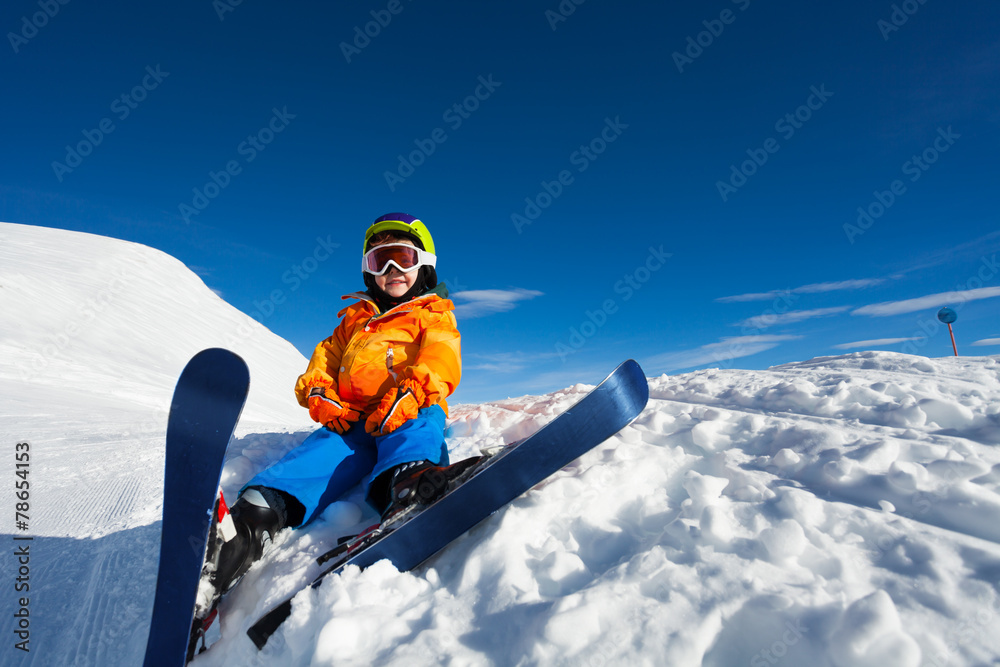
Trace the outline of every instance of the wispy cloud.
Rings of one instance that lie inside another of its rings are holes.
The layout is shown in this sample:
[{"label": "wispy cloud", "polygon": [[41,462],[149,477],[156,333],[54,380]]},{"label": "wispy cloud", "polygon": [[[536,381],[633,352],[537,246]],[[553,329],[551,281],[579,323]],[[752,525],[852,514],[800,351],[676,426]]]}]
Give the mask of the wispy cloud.
[{"label": "wispy cloud", "polygon": [[716,301],[721,303],[762,301],[771,300],[792,294],[810,294],[863,289],[881,284],[888,280],[885,278],[875,278],[871,279],[857,279],[841,281],[809,284],[798,287],[782,290],[775,290],[759,293],[751,293],[717,298]]},{"label": "wispy cloud", "polygon": [[793,311],[782,313],[769,313],[755,316],[739,322],[735,325],[751,329],[765,329],[771,327],[791,324],[811,319],[835,315],[850,309],[850,306],[843,306],[809,310]]},{"label": "wispy cloud", "polygon": [[948,248],[941,248],[927,253],[902,270],[901,273],[911,273],[925,270],[945,263],[964,264],[1000,251],[1000,231],[995,231],[970,241]]},{"label": "wispy cloud", "polygon": [[888,338],[859,341],[835,345],[833,347],[837,349],[841,349],[845,350],[849,349],[879,347],[917,340],[917,337],[904,337],[902,338]]},{"label": "wispy cloud", "polygon": [[539,353],[526,353],[518,351],[512,352],[502,352],[490,354],[474,354],[466,355],[466,361],[463,365],[464,370],[473,371],[480,371],[496,373],[511,373],[533,368],[538,364],[559,358],[559,354],[555,352]]},{"label": "wispy cloud", "polygon": [[1000,286],[968,290],[944,292],[905,300],[878,303],[864,306],[853,311],[851,315],[864,315],[876,317],[892,316],[936,308],[949,305],[956,305],[968,302],[1000,296]]},{"label": "wispy cloud", "polygon": [[577,359],[572,357],[567,363],[557,352],[516,352],[506,353],[464,355],[463,372],[470,371],[463,377],[457,393],[461,403],[478,402],[528,394],[543,394],[561,390],[579,383],[598,384],[626,355],[607,360],[591,357]]},{"label": "wispy cloud", "polygon": [[513,310],[519,302],[529,300],[544,294],[539,291],[518,288],[510,290],[464,290],[450,296],[456,303],[455,315],[459,318],[470,319]]},{"label": "wispy cloud", "polygon": [[1000,338],[989,338],[985,339],[981,339],[970,344],[973,346],[1000,346]]},{"label": "wispy cloud", "polygon": [[771,349],[783,342],[802,338],[795,335],[762,335],[758,336],[744,336],[724,338],[717,342],[704,345],[694,349],[657,355],[647,361],[649,368],[664,371],[695,367],[706,364],[712,364],[749,356]]}]

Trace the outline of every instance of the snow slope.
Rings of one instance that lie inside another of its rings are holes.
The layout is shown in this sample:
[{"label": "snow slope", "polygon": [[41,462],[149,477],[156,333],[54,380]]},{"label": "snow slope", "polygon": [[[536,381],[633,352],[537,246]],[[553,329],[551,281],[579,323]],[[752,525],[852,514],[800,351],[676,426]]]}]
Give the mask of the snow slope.
[{"label": "snow slope", "polygon": [[[195,665],[731,665],[993,665],[1000,658],[1000,357],[930,359],[884,352],[864,352],[754,371],[712,370],[650,379],[650,405],[633,424],[498,513],[416,571],[401,574],[383,562],[363,572],[352,569],[297,598],[289,621],[260,654],[242,633],[261,613],[312,577],[313,557],[372,517],[356,493],[334,505],[307,530],[286,532],[223,605],[222,637]],[[4,442],[30,441],[32,448],[31,654],[11,650],[11,611],[2,629],[15,664],[138,664],[143,652],[153,589],[157,546],[162,430],[153,427],[162,404],[132,395],[135,390],[169,394],[174,379],[158,355],[186,357],[177,336],[195,334],[149,314],[149,303],[166,304],[174,318],[196,318],[225,341],[232,311],[178,264],[148,249],[111,240],[0,225],[0,306],[26,322],[25,330],[5,324],[0,382]],[[120,289],[101,317],[147,324],[156,354],[136,345],[134,362],[123,358],[92,329],[69,335],[65,321],[35,312],[34,305],[65,294],[67,309],[109,283],[101,271],[54,274],[33,266],[43,260],[53,269],[77,255],[103,262],[113,248],[121,266],[136,267],[144,258],[158,275],[133,292]],[[453,407],[448,438],[453,459],[529,434],[578,400],[589,388],[579,385],[548,395]],[[258,423],[241,427],[227,462],[222,484],[228,493],[303,440],[302,415],[279,406],[286,393],[275,390],[247,410]],[[36,337],[62,331],[72,340],[46,369],[70,368],[68,376],[49,371],[22,378],[13,352],[32,358]],[[255,374],[283,373],[277,360],[288,344],[261,334],[245,353]],[[140,370],[149,366],[165,387],[143,386]],[[35,290],[36,298],[10,297],[11,286]],[[3,580],[13,581],[15,564],[3,558]],[[292,380],[305,362],[289,354]],[[8,508],[15,502],[8,483],[0,496]],[[1,538],[11,544],[12,523]]]},{"label": "snow slope", "polygon": [[[224,302],[179,261],[154,249],[105,237],[31,226],[0,223],[0,442],[4,442],[7,480],[0,497],[9,514],[2,528],[8,552],[14,533],[32,536],[31,580],[32,652],[21,657],[8,641],[17,601],[13,588],[18,564],[13,557],[3,558],[0,572],[5,590],[2,659],[19,658],[26,664],[116,664],[118,656],[142,656],[158,553],[164,433],[173,386],[186,361],[202,348],[222,345],[241,353],[249,364],[254,382],[244,415],[243,431],[299,429],[311,423],[292,397],[291,386],[307,362],[294,347]],[[14,523],[15,444],[30,443],[30,530],[18,532]]]},{"label": "snow slope", "polygon": [[48,403],[64,403],[66,410],[82,405],[71,399],[87,388],[98,388],[112,410],[121,404],[149,407],[166,412],[177,376],[190,357],[202,348],[224,346],[242,355],[250,366],[254,381],[243,420],[271,423],[302,417],[289,388],[307,362],[293,346],[221,299],[179,261],[150,247],[100,236],[32,226],[0,223],[0,300],[5,316],[0,322],[0,353],[5,362],[0,371],[2,381],[16,382],[23,399],[34,406],[44,394]]}]

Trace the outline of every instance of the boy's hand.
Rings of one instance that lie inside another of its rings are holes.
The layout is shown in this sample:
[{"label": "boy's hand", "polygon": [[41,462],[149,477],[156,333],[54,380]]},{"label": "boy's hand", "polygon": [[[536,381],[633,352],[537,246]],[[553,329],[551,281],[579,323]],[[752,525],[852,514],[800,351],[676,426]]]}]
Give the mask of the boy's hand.
[{"label": "boy's hand", "polygon": [[322,424],[331,431],[342,434],[350,428],[351,424],[360,418],[359,412],[343,405],[331,388],[315,387],[310,390],[308,400],[309,414],[312,419]]},{"label": "boy's hand", "polygon": [[392,432],[407,421],[416,417],[424,398],[424,394],[420,387],[414,383],[405,381],[401,387],[391,389],[386,393],[377,409],[368,418],[366,424],[366,431],[374,436],[381,436]]}]

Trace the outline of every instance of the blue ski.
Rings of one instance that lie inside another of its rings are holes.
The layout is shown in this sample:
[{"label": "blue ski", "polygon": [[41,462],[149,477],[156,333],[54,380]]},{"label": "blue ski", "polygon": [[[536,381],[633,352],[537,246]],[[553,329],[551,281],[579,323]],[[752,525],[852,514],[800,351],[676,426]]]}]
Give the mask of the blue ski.
[{"label": "blue ski", "polygon": [[[355,565],[364,568],[386,558],[401,572],[415,568],[461,535],[511,501],[619,431],[637,417],[648,401],[648,387],[644,373],[635,361],[629,360],[618,367],[608,378],[576,404],[530,437],[488,459],[466,479],[440,499],[396,525],[380,528],[337,550],[339,557],[311,583],[311,588],[319,586],[325,576],[339,572],[346,565]],[[263,648],[270,637],[291,613],[292,597],[261,617],[247,632],[259,649]]]},{"label": "blue ski", "polygon": [[183,371],[175,388],[167,425],[161,546],[155,600],[144,662],[145,667],[161,666],[180,667],[187,663],[196,596],[204,560],[208,533],[226,451],[244,405],[249,388],[249,370],[242,358],[224,349],[213,348],[202,351],[192,358]]}]

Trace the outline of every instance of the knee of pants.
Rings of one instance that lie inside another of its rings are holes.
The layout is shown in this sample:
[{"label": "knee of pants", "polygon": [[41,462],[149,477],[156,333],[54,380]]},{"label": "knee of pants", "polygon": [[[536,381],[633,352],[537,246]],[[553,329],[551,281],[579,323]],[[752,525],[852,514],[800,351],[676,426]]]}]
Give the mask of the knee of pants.
[{"label": "knee of pants", "polygon": [[331,502],[355,485],[366,477],[378,460],[373,440],[368,436],[368,442],[361,442],[357,437],[346,438],[322,428],[313,433],[301,444],[276,463],[254,477],[246,486],[265,486],[282,491],[292,496],[305,507],[307,522],[325,502]]},{"label": "knee of pants", "polygon": [[405,423],[392,433],[376,438],[378,453],[378,460],[366,482],[369,483],[383,472],[400,464],[415,461],[426,460],[439,465],[448,463],[447,449],[444,436],[445,416],[442,407],[435,405],[420,410],[417,417]]}]

